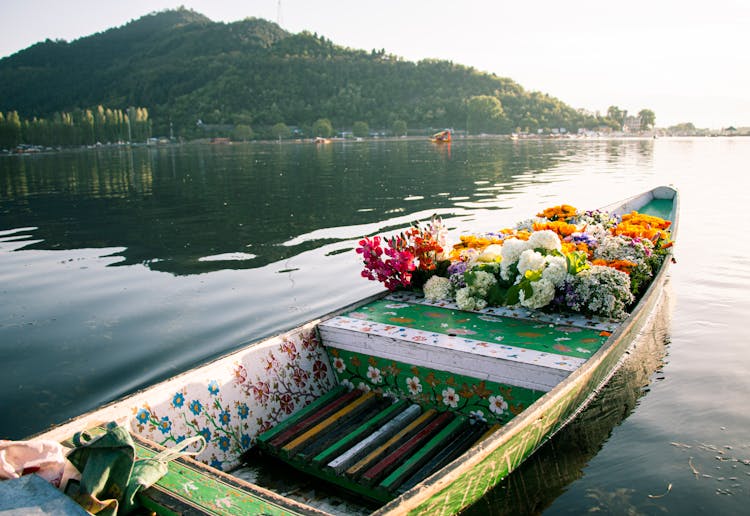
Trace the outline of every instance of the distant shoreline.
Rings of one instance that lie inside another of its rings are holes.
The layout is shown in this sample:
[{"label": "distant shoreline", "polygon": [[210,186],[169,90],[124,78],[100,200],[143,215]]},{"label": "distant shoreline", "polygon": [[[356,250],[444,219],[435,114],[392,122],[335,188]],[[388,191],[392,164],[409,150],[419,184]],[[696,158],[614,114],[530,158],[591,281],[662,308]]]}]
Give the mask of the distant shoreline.
[{"label": "distant shoreline", "polygon": [[[240,145],[311,145],[323,147],[327,145],[345,143],[352,144],[378,142],[419,141],[430,142],[429,138],[422,136],[383,136],[381,137],[351,138],[334,137],[326,139],[326,143],[321,143],[309,138],[274,140],[270,139],[258,140],[213,142],[209,139],[181,140],[167,140],[151,144],[136,142],[121,142],[83,146],[47,147],[27,144],[11,150],[0,149],[0,156],[17,156],[34,155],[73,151],[84,151],[104,149],[141,147],[152,148],[161,148],[184,145],[208,145],[217,146]],[[749,136],[750,134],[659,135],[601,135],[520,135],[514,138],[510,135],[496,135],[454,136],[453,142],[458,142],[478,140],[495,140],[512,142],[535,141],[576,141],[580,142],[611,141],[651,141],[661,139],[739,138]],[[450,146],[451,142],[446,143],[432,143],[437,146]]]}]

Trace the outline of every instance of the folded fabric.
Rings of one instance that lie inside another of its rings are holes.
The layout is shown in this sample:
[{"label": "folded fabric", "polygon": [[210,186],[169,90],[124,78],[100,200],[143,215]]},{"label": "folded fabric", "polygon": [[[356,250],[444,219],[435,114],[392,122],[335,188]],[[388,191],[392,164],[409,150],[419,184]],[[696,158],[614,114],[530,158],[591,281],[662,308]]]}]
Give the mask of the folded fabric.
[{"label": "folded fabric", "polygon": [[59,487],[65,468],[66,460],[63,452],[63,448],[59,443],[49,440],[39,440],[17,441],[0,440],[0,479],[7,479],[18,478],[26,474],[35,473],[54,485]]}]

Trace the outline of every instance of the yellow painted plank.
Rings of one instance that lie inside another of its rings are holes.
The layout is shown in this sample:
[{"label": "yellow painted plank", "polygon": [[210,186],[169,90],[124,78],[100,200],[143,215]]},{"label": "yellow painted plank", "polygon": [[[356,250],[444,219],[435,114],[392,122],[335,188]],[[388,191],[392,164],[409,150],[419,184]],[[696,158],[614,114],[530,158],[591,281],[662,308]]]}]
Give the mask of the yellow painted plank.
[{"label": "yellow painted plank", "polygon": [[368,392],[351,403],[333,414],[308,430],[281,448],[282,453],[291,453],[297,448],[316,436],[329,427],[342,419],[375,396],[377,395],[372,392]]},{"label": "yellow painted plank", "polygon": [[346,470],[346,474],[350,476],[356,476],[363,469],[376,459],[383,453],[404,437],[433,417],[438,412],[434,409],[429,409],[403,429],[383,444],[375,449],[364,458]]}]

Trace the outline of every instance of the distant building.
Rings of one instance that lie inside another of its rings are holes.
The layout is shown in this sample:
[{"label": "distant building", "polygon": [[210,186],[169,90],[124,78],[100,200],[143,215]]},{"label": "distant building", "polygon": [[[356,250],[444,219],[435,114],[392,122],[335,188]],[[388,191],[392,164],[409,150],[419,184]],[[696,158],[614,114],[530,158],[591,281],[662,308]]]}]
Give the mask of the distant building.
[{"label": "distant building", "polygon": [[623,126],[623,131],[627,133],[636,133],[641,131],[641,124],[642,122],[640,116],[626,116]]}]

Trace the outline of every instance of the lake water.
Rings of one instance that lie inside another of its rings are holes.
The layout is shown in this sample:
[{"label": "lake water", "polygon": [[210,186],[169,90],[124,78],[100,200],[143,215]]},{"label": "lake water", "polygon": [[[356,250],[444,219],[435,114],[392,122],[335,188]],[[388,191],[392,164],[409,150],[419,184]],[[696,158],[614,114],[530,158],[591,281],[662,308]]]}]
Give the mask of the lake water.
[{"label": "lake water", "polygon": [[453,229],[498,229],[560,202],[593,209],[660,184],[674,184],[681,192],[681,220],[667,298],[652,330],[643,336],[638,360],[631,360],[578,422],[567,428],[469,512],[476,515],[516,513],[577,514],[592,511],[614,514],[741,513],[750,496],[750,326],[743,322],[750,312],[750,241],[743,228],[750,203],[750,139],[705,139],[517,141],[460,140],[445,148],[419,141],[304,144],[191,145],[154,148],[110,149],[0,158],[0,438],[20,438],[267,335],[273,334],[379,290],[378,286],[361,278],[355,247],[359,236],[392,231],[439,212]]}]

